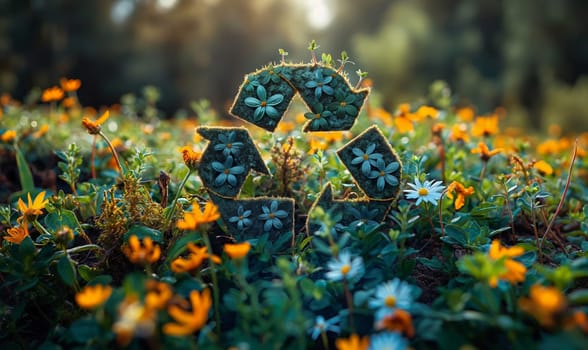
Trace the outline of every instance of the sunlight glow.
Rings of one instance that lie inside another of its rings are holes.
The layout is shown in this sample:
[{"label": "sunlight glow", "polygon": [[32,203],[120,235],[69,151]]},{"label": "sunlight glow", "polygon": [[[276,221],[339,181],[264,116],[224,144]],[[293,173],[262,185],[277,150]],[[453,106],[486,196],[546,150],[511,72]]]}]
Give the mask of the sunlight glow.
[{"label": "sunlight glow", "polygon": [[309,25],[315,29],[321,30],[327,28],[332,21],[334,16],[331,9],[331,5],[330,0],[307,0],[303,3],[306,9],[307,19]]}]

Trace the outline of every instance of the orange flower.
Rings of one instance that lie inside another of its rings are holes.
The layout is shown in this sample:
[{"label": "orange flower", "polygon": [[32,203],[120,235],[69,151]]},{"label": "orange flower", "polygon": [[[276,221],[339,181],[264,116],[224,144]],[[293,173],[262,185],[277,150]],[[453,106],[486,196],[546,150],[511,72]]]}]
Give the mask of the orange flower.
[{"label": "orange flower", "polygon": [[537,153],[541,155],[554,155],[558,154],[561,150],[560,147],[560,143],[555,140],[551,139],[543,142],[537,146]]},{"label": "orange flower", "polygon": [[313,154],[317,152],[319,150],[326,150],[328,147],[328,143],[323,139],[312,137],[309,141],[309,150],[306,154]]},{"label": "orange flower", "polygon": [[189,169],[193,170],[197,169],[199,164],[202,153],[197,151],[195,151],[190,147],[188,146],[184,146],[180,148],[180,152],[182,153],[183,160],[186,165]]},{"label": "orange flower", "polygon": [[399,133],[407,133],[414,130],[414,127],[412,121],[413,116],[410,112],[410,105],[406,103],[399,105],[394,122],[395,126]]},{"label": "orange flower", "polygon": [[155,309],[159,310],[164,308],[173,295],[172,291],[169,285],[166,283],[153,280],[148,280],[146,286],[145,306],[150,309]]},{"label": "orange flower", "polygon": [[244,243],[234,244],[225,244],[224,246],[224,250],[227,255],[231,258],[234,259],[241,259],[245,257],[248,253],[252,245],[248,242],[242,242]]},{"label": "orange flower", "polygon": [[470,107],[464,107],[459,109],[455,112],[459,120],[463,122],[469,122],[473,120],[475,115],[474,109]]},{"label": "orange flower", "polygon": [[[493,260],[497,260],[504,259],[504,265],[506,272],[502,273],[498,278],[506,280],[513,284],[525,281],[526,267],[521,263],[510,258],[518,257],[524,253],[524,248],[516,246],[508,248],[501,245],[500,240],[494,240],[491,245],[489,251],[489,257]],[[490,285],[495,288],[498,282],[496,278],[490,279]]]},{"label": "orange flower", "polygon": [[23,223],[23,225],[7,229],[8,236],[4,236],[4,240],[11,242],[15,244],[19,244],[28,236],[29,236],[28,228],[26,223]]},{"label": "orange flower", "polygon": [[77,303],[81,308],[88,309],[93,309],[101,305],[107,301],[110,296],[112,292],[112,287],[98,284],[99,285],[88,285],[75,295],[75,299]]},{"label": "orange flower", "polygon": [[102,116],[95,121],[91,121],[89,118],[85,117],[82,120],[82,124],[89,134],[94,135],[98,134],[101,130],[101,126],[109,117],[109,112],[108,110],[102,114]]},{"label": "orange flower", "polygon": [[192,243],[188,243],[188,249],[191,253],[189,254],[187,258],[179,257],[172,261],[171,266],[172,271],[176,273],[181,273],[186,272],[190,273],[198,269],[206,259],[211,258],[213,262],[218,264],[222,262],[219,257],[215,255],[210,256],[208,252],[206,247],[198,247]]},{"label": "orange flower", "polygon": [[539,160],[539,161],[533,164],[533,168],[535,168],[541,175],[546,176],[552,175],[554,171],[551,165],[545,161],[543,160]]},{"label": "orange flower", "polygon": [[36,216],[41,215],[45,206],[49,202],[44,197],[46,192],[42,191],[35,197],[34,202],[31,198],[30,192],[27,195],[28,201],[28,205],[24,203],[24,202],[20,197],[17,204],[20,212],[21,212],[23,217],[27,220],[36,218]]},{"label": "orange flower", "polygon": [[296,126],[297,125],[293,122],[289,121],[281,121],[278,125],[276,129],[276,131],[282,133],[287,134],[294,130]]},{"label": "orange flower", "polygon": [[49,125],[45,124],[44,123],[34,134],[33,132],[33,137],[35,138],[39,138],[43,136],[47,133],[49,129]]},{"label": "orange flower", "polygon": [[498,121],[498,115],[491,115],[493,116],[479,117],[477,118],[472,128],[472,135],[477,137],[484,136],[488,136],[496,134],[499,132]]},{"label": "orange flower", "polygon": [[77,101],[75,97],[66,97],[62,102],[62,103],[65,108],[69,108],[74,107],[77,103]]},{"label": "orange flower", "polygon": [[490,151],[488,147],[484,142],[480,142],[477,148],[472,149],[471,152],[473,154],[480,154],[480,159],[485,162],[488,162],[490,158],[502,152],[504,150],[500,148],[498,148],[491,151]]},{"label": "orange flower", "polygon": [[64,91],[69,92],[75,91],[79,89],[81,85],[81,81],[78,79],[68,79],[62,78],[61,80],[60,78],[60,83],[61,87]]},{"label": "orange flower", "polygon": [[386,330],[394,332],[399,332],[410,338],[413,337],[415,332],[410,313],[404,310],[397,309],[391,314],[387,315],[380,320],[376,326],[376,329],[381,330]]},{"label": "orange flower", "polygon": [[57,101],[62,99],[64,95],[64,91],[58,87],[57,86],[53,86],[53,87],[46,89],[42,92],[42,97],[41,95],[42,102],[52,102]]},{"label": "orange flower", "polygon": [[455,192],[457,196],[454,205],[455,210],[459,210],[464,206],[465,202],[465,197],[472,195],[474,192],[474,187],[470,186],[466,188],[464,185],[457,181],[453,181],[447,188],[447,197],[452,200]]},{"label": "orange flower", "polygon": [[9,143],[15,140],[17,135],[16,131],[14,130],[7,130],[0,136],[0,140],[5,143]]},{"label": "orange flower", "polygon": [[550,328],[556,325],[555,319],[557,315],[563,312],[567,305],[567,302],[565,297],[561,291],[554,287],[544,286],[536,284],[536,285],[531,286],[529,296],[528,298],[524,297],[518,300],[518,304],[521,309],[532,316],[544,327]]},{"label": "orange flower", "polygon": [[192,205],[192,212],[184,212],[184,217],[178,221],[176,225],[179,229],[184,230],[194,230],[201,224],[213,222],[220,218],[220,214],[218,211],[218,207],[212,202],[207,202],[204,209],[204,212],[202,212],[198,203],[194,202]]},{"label": "orange flower", "polygon": [[136,235],[132,235],[129,239],[128,245],[122,248],[123,252],[132,263],[142,265],[155,263],[159,258],[161,254],[161,250],[160,246],[156,244],[154,245],[151,237],[145,237],[141,243]]},{"label": "orange flower", "polygon": [[383,122],[383,124],[389,127],[393,125],[393,116],[388,112],[382,108],[375,108],[369,116],[371,118],[377,119]]},{"label": "orange flower", "polygon": [[455,142],[463,142],[465,143],[470,141],[470,139],[468,133],[467,125],[463,123],[452,125],[451,132],[449,135],[449,140]]},{"label": "orange flower", "polygon": [[189,335],[201,329],[206,324],[209,311],[212,305],[212,302],[209,289],[206,289],[201,293],[195,290],[190,293],[191,311],[185,310],[176,305],[172,305],[168,307],[168,314],[177,322],[171,323],[166,323],[163,327],[163,331],[166,335],[177,336],[182,336]]},{"label": "orange flower", "polygon": [[576,327],[578,328],[585,333],[588,333],[588,317],[586,313],[578,310],[579,311],[576,311],[568,318],[566,326],[570,327]]},{"label": "orange flower", "polygon": [[335,343],[337,350],[367,350],[369,346],[369,336],[361,337],[356,334],[352,334],[349,338],[342,338],[336,339]]},{"label": "orange flower", "polygon": [[418,108],[416,112],[412,116],[412,120],[416,121],[414,122],[419,122],[428,118],[435,119],[437,119],[439,113],[437,109],[433,107],[424,105]]}]

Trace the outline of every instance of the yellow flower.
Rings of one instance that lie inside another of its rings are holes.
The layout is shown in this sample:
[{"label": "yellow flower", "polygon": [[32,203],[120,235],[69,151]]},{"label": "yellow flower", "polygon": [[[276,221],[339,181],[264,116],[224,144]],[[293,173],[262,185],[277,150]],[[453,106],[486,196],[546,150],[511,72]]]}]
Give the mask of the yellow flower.
[{"label": "yellow flower", "polygon": [[544,286],[536,284],[536,285],[531,286],[529,296],[528,298],[524,297],[518,300],[518,304],[521,309],[532,316],[543,326],[549,328],[555,326],[555,317],[559,314],[566,308],[567,304],[566,298],[561,291],[554,287]]},{"label": "yellow flower", "polygon": [[551,165],[545,161],[543,160],[539,160],[538,162],[534,163],[533,168],[534,168],[541,174],[545,176],[548,175],[546,176],[552,175],[554,171]]},{"label": "yellow flower", "polygon": [[213,222],[220,218],[220,214],[218,211],[218,207],[212,202],[207,202],[204,209],[204,212],[202,212],[198,203],[194,202],[192,205],[192,212],[184,212],[184,217],[178,221],[176,225],[179,229],[184,230],[194,230],[201,224]]},{"label": "yellow flower", "polygon": [[410,112],[410,105],[406,103],[399,105],[394,122],[395,126],[399,133],[407,133],[414,130],[414,127],[412,122],[413,116]]},{"label": "yellow flower", "polygon": [[468,133],[467,125],[463,123],[452,125],[451,132],[449,135],[449,140],[455,142],[463,142],[465,143],[470,141],[470,139]]},{"label": "yellow flower", "polygon": [[282,133],[287,134],[294,130],[296,126],[297,125],[293,122],[289,121],[281,121],[278,125],[276,129],[276,131]]},{"label": "yellow flower", "polygon": [[415,332],[413,324],[411,315],[407,311],[400,309],[396,309],[393,313],[385,316],[377,323],[376,328],[379,330],[387,330],[393,332],[399,332],[410,338],[413,337]]},{"label": "yellow flower", "polygon": [[311,137],[309,141],[309,150],[306,154],[313,154],[317,152],[319,150],[326,150],[328,146],[328,143],[323,139]]},{"label": "yellow flower", "polygon": [[361,337],[356,334],[352,334],[349,338],[342,338],[336,339],[335,343],[337,350],[367,350],[369,346],[369,336]]},{"label": "yellow flower", "polygon": [[89,134],[94,135],[100,133],[101,129],[101,125],[109,118],[109,111],[107,110],[108,111],[104,112],[102,116],[95,121],[90,120],[89,118],[85,117],[82,120],[82,124]]},{"label": "yellow flower", "polygon": [[146,288],[145,305],[147,308],[160,310],[164,308],[172,297],[173,293],[169,285],[166,283],[153,280],[149,280],[146,284]]},{"label": "yellow flower", "polygon": [[248,253],[252,245],[248,242],[242,242],[244,243],[234,244],[225,244],[224,246],[224,250],[225,252],[230,258],[235,259],[241,259],[245,257]]},{"label": "yellow flower", "polygon": [[163,332],[168,335],[175,336],[182,336],[189,335],[201,329],[206,323],[209,311],[212,305],[212,302],[209,289],[205,289],[202,293],[193,290],[190,294],[190,299],[192,310],[190,311],[185,310],[176,305],[172,305],[168,307],[168,314],[177,322],[171,323],[166,323],[163,327]]},{"label": "yellow flower", "polygon": [[42,93],[41,100],[42,98],[42,102],[50,102],[57,101],[62,99],[64,95],[64,91],[60,88],[56,86],[53,86],[53,87],[45,89]]},{"label": "yellow flower", "polygon": [[77,103],[77,101],[75,97],[66,97],[62,102],[62,103],[65,108],[69,108],[74,107]]},{"label": "yellow flower", "polygon": [[472,135],[477,137],[484,136],[488,136],[496,134],[499,132],[498,121],[498,115],[495,115],[483,117],[482,116],[477,118],[472,128]]},{"label": "yellow flower", "polygon": [[184,146],[180,148],[180,152],[182,153],[183,160],[186,165],[189,169],[193,170],[197,169],[199,164],[202,153],[197,151],[193,151],[192,147],[186,146]]},{"label": "yellow flower", "polygon": [[465,202],[465,197],[472,195],[474,192],[474,187],[470,186],[466,188],[464,185],[457,181],[453,181],[447,188],[447,196],[449,199],[453,199],[454,191],[457,196],[454,205],[455,210],[459,210],[464,206]]},{"label": "yellow flower", "polygon": [[151,309],[140,303],[134,295],[125,298],[118,308],[118,320],[113,324],[112,329],[116,336],[117,342],[119,346],[124,347],[128,345],[135,336],[147,338],[153,335],[155,331],[155,319],[157,315],[155,309]]},{"label": "yellow flower", "polygon": [[372,118],[380,120],[385,125],[389,127],[393,126],[394,120],[393,122],[394,119],[392,115],[388,112],[382,108],[376,108],[370,113],[369,117]]},{"label": "yellow flower", "polygon": [[550,139],[543,142],[537,146],[537,153],[541,155],[555,155],[559,153],[561,151],[560,146],[560,142],[557,141],[552,139]]},{"label": "yellow flower", "polygon": [[141,243],[136,235],[132,235],[129,239],[128,245],[122,248],[123,252],[132,263],[142,265],[155,263],[159,258],[161,254],[161,250],[160,246],[156,244],[154,245],[151,237],[145,237],[141,245]]},{"label": "yellow flower", "polygon": [[459,120],[463,122],[469,122],[473,120],[475,115],[474,109],[470,107],[464,107],[459,109],[455,112]]},{"label": "yellow flower", "polygon": [[77,303],[81,308],[88,309],[93,309],[101,305],[107,301],[110,296],[112,292],[112,287],[98,284],[93,286],[88,285],[75,295],[75,299]]},{"label": "yellow flower", "polygon": [[29,236],[28,228],[26,223],[23,223],[23,225],[7,229],[8,236],[4,236],[4,240],[17,244],[19,244],[28,236]]},{"label": "yellow flower", "polygon": [[[188,249],[191,253],[189,254],[187,258],[179,257],[172,261],[171,266],[172,271],[176,273],[188,272],[192,272],[198,269],[205,260],[209,258],[209,254],[206,247],[198,247],[192,243],[188,243]],[[216,255],[212,255],[211,258],[214,263],[219,263],[222,261]]]},{"label": "yellow flower", "polygon": [[437,119],[438,115],[438,111],[436,108],[429,106],[423,105],[418,108],[416,112],[412,115],[412,119],[416,122],[419,122],[428,118],[435,119]]},{"label": "yellow flower", "polygon": [[0,136],[0,140],[5,143],[9,143],[15,140],[17,135],[17,134],[15,130],[7,130]]},{"label": "yellow flower", "polygon": [[29,221],[29,219],[33,219],[37,216],[42,214],[46,204],[49,202],[44,197],[46,192],[42,191],[35,197],[34,202],[31,198],[30,192],[27,194],[28,198],[28,205],[24,203],[24,202],[20,197],[17,204],[19,209],[26,221]]},{"label": "yellow flower", "polygon": [[484,142],[479,142],[478,147],[471,150],[472,155],[473,154],[478,154],[480,155],[480,159],[485,162],[488,162],[490,158],[504,151],[502,150],[504,149],[498,148],[491,151],[490,151],[488,147]]},{"label": "yellow flower", "polygon": [[68,79],[62,78],[61,80],[60,78],[60,83],[61,87],[64,91],[69,92],[75,91],[79,89],[81,85],[81,81],[78,79]]},{"label": "yellow flower", "polygon": [[[500,279],[506,280],[513,284],[525,281],[526,267],[521,263],[510,258],[518,257],[524,253],[524,248],[516,246],[508,248],[501,245],[500,240],[494,240],[491,245],[489,251],[489,257],[494,260],[504,259],[504,266],[506,271],[499,276]],[[496,287],[498,282],[496,278],[494,278],[489,281],[492,287]]]}]

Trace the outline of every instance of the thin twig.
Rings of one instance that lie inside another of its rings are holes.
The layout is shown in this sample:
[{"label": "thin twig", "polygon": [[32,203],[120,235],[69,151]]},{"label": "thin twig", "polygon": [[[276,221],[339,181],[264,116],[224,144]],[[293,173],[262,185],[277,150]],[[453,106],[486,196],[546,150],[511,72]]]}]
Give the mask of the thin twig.
[{"label": "thin twig", "polygon": [[548,226],[545,231],[543,237],[542,236],[541,241],[540,248],[543,243],[545,238],[551,231],[557,217],[563,206],[564,201],[568,191],[571,180],[573,167],[577,156],[578,144],[578,139],[576,138],[574,147],[574,151],[572,157],[565,186],[559,203]]}]

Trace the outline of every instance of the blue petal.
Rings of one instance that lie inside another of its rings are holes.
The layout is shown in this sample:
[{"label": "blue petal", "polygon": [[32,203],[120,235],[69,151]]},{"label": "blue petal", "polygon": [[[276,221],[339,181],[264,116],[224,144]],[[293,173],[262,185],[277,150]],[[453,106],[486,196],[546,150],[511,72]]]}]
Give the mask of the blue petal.
[{"label": "blue petal", "polygon": [[276,109],[273,107],[268,105],[268,106],[264,107],[267,109],[265,111],[267,115],[271,118],[276,118],[280,116],[280,114],[277,109]]},{"label": "blue petal", "polygon": [[370,143],[366,149],[366,152],[364,153],[371,154],[375,149],[376,146],[373,142],[371,145]]},{"label": "blue petal", "polygon": [[238,216],[234,216],[230,218],[229,217],[229,222],[235,222],[240,221],[239,217]]},{"label": "blue petal", "polygon": [[351,162],[351,164],[358,164],[364,161],[363,157],[362,156],[358,156],[358,157],[353,158]]},{"label": "blue petal", "polygon": [[278,210],[274,212],[274,216],[280,218],[285,218],[289,215],[288,214],[285,210]]},{"label": "blue petal", "polygon": [[377,188],[380,192],[381,191],[383,190],[385,185],[385,181],[384,177],[378,177],[377,184]]},{"label": "blue petal", "polygon": [[241,174],[245,172],[245,170],[244,166],[240,165],[238,166],[237,166],[230,168],[230,173],[236,175],[237,175]]},{"label": "blue petal", "polygon": [[255,110],[254,115],[254,119],[255,121],[259,121],[263,116],[265,113],[265,111],[266,107],[259,107]]},{"label": "blue petal", "polygon": [[214,170],[218,172],[223,172],[225,169],[224,165],[219,162],[215,161],[213,161],[211,165]]},{"label": "blue petal", "polygon": [[232,174],[228,174],[227,176],[227,180],[230,185],[232,186],[236,186],[237,180],[236,182],[236,177]]},{"label": "blue petal", "polygon": [[391,162],[393,163],[388,164],[385,169],[386,172],[392,172],[396,171],[399,167],[399,163],[397,162]]},{"label": "blue petal", "polygon": [[227,178],[227,174],[223,173],[222,173],[216,177],[214,185],[215,184],[216,186],[220,186],[224,184]]},{"label": "blue petal", "polygon": [[323,84],[329,84],[332,80],[333,79],[332,76],[326,76],[322,81]]},{"label": "blue petal", "polygon": [[314,88],[318,86],[318,83],[315,81],[307,81],[309,82],[305,83],[305,87],[310,88]]},{"label": "blue petal", "polygon": [[322,88],[324,93],[328,95],[333,95],[334,93],[334,89],[331,87],[327,85],[323,85]]},{"label": "blue petal", "polygon": [[284,100],[284,96],[281,94],[276,94],[272,96],[267,100],[267,104],[271,106],[274,106],[279,104]]},{"label": "blue petal", "polygon": [[257,88],[257,94],[258,98],[262,101],[264,101],[267,99],[267,95],[266,90],[262,85],[259,85]]},{"label": "blue petal", "polygon": [[398,180],[395,176],[391,175],[387,175],[385,176],[386,182],[387,182],[392,186],[397,186],[398,184]]},{"label": "blue petal", "polygon": [[273,224],[273,227],[277,229],[281,229],[283,226],[283,225],[279,219],[274,219],[272,220]]},{"label": "blue petal", "polygon": [[368,162],[364,161],[362,164],[361,171],[365,176],[369,176],[370,174],[371,168],[369,160]]},{"label": "blue petal", "polygon": [[321,87],[317,87],[315,90],[315,96],[316,98],[320,98],[322,94],[322,89]]},{"label": "blue petal", "polygon": [[261,103],[262,102],[258,99],[253,97],[246,97],[244,101],[247,106],[252,108],[259,107]]},{"label": "blue petal", "polygon": [[360,157],[364,155],[364,153],[361,149],[357,148],[352,148],[352,153],[357,156]]},{"label": "blue petal", "polygon": [[267,220],[264,224],[264,231],[270,231],[272,228],[272,221],[274,220]]}]

